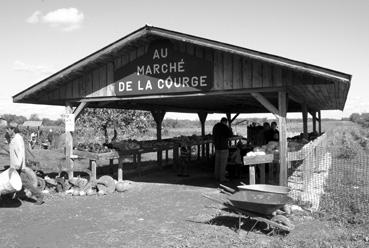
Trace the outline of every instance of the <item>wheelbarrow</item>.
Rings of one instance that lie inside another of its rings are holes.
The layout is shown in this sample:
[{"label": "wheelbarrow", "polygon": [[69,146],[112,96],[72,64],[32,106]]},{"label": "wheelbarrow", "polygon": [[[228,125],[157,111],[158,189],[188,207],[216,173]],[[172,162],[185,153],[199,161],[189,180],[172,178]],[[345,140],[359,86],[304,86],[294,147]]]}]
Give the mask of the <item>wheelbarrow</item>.
[{"label": "wheelbarrow", "polygon": [[239,230],[241,227],[241,218],[242,216],[249,219],[257,221],[249,231],[252,231],[259,222],[263,222],[267,224],[268,228],[273,232],[277,230],[282,230],[288,232],[293,231],[294,226],[290,220],[286,217],[284,212],[279,210],[286,204],[293,200],[287,196],[288,191],[288,187],[258,184],[260,185],[244,185],[238,186],[238,191],[220,184],[222,194],[225,193],[226,197],[218,198],[203,194],[203,196],[213,201],[221,204],[231,211],[239,215]]}]

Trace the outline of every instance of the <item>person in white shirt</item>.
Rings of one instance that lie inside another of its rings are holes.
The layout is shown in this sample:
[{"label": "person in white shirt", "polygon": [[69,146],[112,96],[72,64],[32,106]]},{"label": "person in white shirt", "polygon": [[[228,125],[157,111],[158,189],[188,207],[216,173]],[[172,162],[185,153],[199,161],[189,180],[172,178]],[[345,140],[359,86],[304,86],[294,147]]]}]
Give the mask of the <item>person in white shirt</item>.
[{"label": "person in white shirt", "polygon": [[28,189],[36,199],[35,204],[39,205],[43,203],[43,195],[41,191],[36,187],[33,184],[25,170],[26,164],[25,149],[23,137],[19,134],[18,124],[14,122],[10,122],[7,128],[7,132],[10,137],[9,151],[10,159],[10,168],[17,170],[22,180],[23,188]]}]

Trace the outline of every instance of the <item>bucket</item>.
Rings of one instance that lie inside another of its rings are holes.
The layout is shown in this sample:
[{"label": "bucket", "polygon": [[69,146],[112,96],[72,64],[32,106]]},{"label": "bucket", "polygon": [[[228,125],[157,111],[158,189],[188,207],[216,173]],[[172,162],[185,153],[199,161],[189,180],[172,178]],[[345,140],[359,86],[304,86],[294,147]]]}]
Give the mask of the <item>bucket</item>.
[{"label": "bucket", "polygon": [[15,169],[11,168],[9,168],[0,174],[0,195],[5,194],[12,193],[16,191],[20,191],[22,187],[22,182],[20,177],[18,173]]}]

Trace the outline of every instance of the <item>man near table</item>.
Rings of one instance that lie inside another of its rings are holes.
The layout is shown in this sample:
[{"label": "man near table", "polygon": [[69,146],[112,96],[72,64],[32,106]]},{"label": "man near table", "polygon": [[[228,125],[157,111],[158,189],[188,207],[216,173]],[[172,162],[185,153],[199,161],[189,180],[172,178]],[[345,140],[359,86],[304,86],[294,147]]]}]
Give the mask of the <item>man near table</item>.
[{"label": "man near table", "polygon": [[24,141],[22,137],[19,132],[18,124],[14,122],[10,122],[7,128],[7,132],[10,137],[9,151],[10,159],[10,168],[13,168],[18,171],[19,175],[20,175],[23,186],[24,189],[28,189],[36,199],[35,204],[40,205],[43,203],[43,194],[38,188],[34,186],[31,180],[25,170],[26,165],[25,148]]},{"label": "man near table", "polygon": [[215,166],[214,173],[215,179],[216,179],[222,182],[226,180],[225,175],[229,152],[228,148],[229,138],[233,136],[231,129],[228,127],[227,122],[227,118],[223,117],[220,122],[216,124],[213,128],[213,141],[215,148]]}]

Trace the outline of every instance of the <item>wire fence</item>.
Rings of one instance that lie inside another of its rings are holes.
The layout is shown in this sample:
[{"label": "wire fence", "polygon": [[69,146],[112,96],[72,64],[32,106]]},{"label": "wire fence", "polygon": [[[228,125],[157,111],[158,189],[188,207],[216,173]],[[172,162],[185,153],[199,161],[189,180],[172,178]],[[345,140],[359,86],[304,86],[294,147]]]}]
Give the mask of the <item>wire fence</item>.
[{"label": "wire fence", "polygon": [[364,221],[368,221],[369,207],[369,153],[365,146],[355,138],[355,131],[346,129],[348,130],[336,130],[327,134],[325,138],[309,149],[305,150],[303,159],[291,162],[289,173],[289,185],[292,189],[290,194],[293,199],[306,208],[323,213],[331,219],[342,220],[352,223],[360,223]]}]

